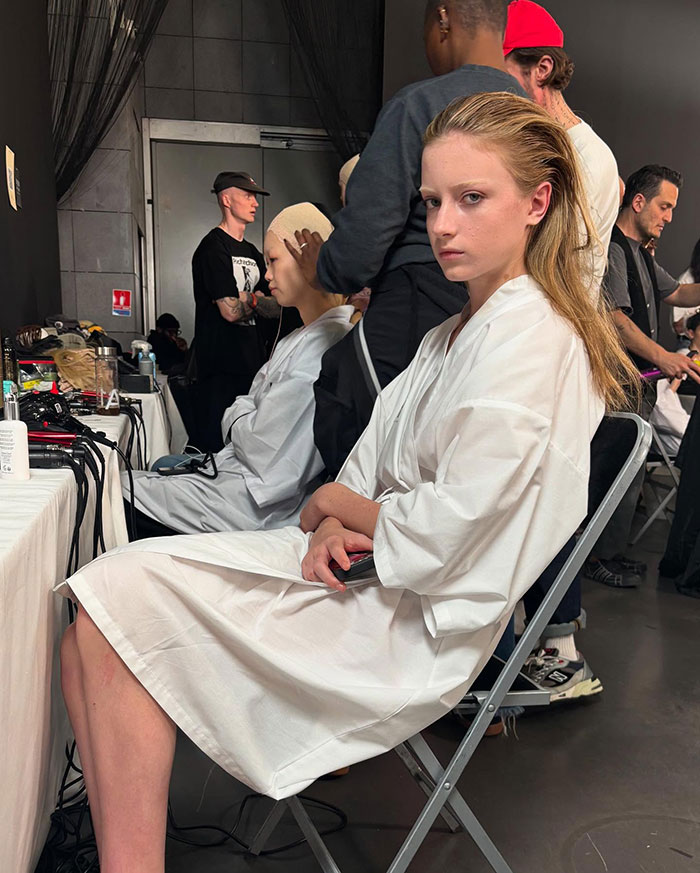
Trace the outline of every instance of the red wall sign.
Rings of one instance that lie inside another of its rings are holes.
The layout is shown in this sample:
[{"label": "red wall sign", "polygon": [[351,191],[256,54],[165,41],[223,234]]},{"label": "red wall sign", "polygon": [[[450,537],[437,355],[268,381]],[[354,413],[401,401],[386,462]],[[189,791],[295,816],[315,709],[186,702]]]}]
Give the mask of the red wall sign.
[{"label": "red wall sign", "polygon": [[125,316],[130,317],[132,313],[131,304],[131,290],[113,289],[112,294],[112,314],[115,316]]}]

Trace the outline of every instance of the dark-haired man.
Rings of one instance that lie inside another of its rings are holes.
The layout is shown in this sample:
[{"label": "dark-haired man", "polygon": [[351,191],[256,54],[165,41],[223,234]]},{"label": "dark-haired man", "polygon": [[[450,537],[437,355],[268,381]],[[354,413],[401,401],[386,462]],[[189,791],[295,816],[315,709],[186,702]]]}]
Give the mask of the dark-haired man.
[{"label": "dark-haired man", "polygon": [[[460,310],[467,300],[464,286],[447,281],[435,261],[426,230],[425,208],[419,193],[423,133],[434,116],[456,98],[482,92],[505,91],[527,96],[504,68],[502,43],[506,20],[506,0],[428,0],[424,28],[426,54],[435,77],[405,87],[386,103],[347,186],[347,206],[334,217],[335,231],[321,249],[316,268],[314,241],[307,238],[302,266],[311,283],[318,277],[322,288],[349,295],[371,286],[371,302],[361,323],[377,385],[385,386],[409,364],[425,332]],[[317,387],[316,442],[330,474],[335,475],[370,418],[376,392],[369,372],[363,379],[357,355],[359,327],[326,354]]]},{"label": "dark-haired man", "polygon": [[[646,248],[649,242],[658,240],[666,225],[671,222],[682,182],[681,173],[661,165],[645,165],[627,179],[622,205],[609,248],[609,266],[605,284],[613,311],[613,317],[623,343],[640,370],[658,368],[669,378],[691,378],[700,384],[700,367],[683,354],[667,351],[658,342],[659,307],[661,302],[669,306],[700,306],[700,284],[681,284],[662,268]],[[643,470],[630,487],[596,546],[595,555],[586,564],[586,576],[613,587],[634,587],[646,566],[625,557],[624,552],[631,530],[637,500],[643,475]],[[652,389],[646,389],[643,413],[648,417],[654,404],[655,394]]]},{"label": "dark-haired man", "polygon": [[609,250],[609,272],[606,284],[614,310],[614,318],[623,342],[640,369],[658,367],[666,376],[680,378],[689,376],[700,383],[700,368],[684,355],[667,351],[657,343],[660,302],[673,306],[700,306],[700,283],[681,284],[662,268],[645,248],[650,242],[658,240],[666,225],[671,222],[682,183],[681,174],[667,167],[656,165],[646,165],[631,175],[627,181],[622,205]]}]

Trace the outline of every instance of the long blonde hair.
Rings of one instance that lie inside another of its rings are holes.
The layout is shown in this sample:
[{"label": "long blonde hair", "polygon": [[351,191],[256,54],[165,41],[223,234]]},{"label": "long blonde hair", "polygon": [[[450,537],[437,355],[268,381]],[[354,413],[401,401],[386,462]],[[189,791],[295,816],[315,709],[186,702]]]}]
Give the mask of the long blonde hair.
[{"label": "long blonde hair", "polygon": [[498,149],[517,185],[524,194],[529,194],[547,180],[552,186],[550,205],[544,219],[532,229],[525,252],[525,262],[528,273],[540,284],[555,310],[570,323],[582,340],[588,353],[594,384],[610,410],[630,408],[640,395],[640,380],[637,372],[625,351],[602,295],[592,288],[594,247],[600,246],[591,218],[574,148],[564,128],[533,102],[506,92],[490,92],[455,100],[432,121],[425,134],[424,146],[454,132],[467,134]]}]

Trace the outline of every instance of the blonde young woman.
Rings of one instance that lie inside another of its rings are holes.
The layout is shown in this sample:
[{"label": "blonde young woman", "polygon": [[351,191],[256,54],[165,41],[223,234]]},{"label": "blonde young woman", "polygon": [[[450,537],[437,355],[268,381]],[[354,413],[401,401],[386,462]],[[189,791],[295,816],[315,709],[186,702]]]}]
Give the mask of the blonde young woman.
[{"label": "blonde young woman", "polygon": [[[586,515],[589,444],[605,409],[625,403],[620,381],[635,378],[609,322],[593,308],[587,293],[578,212],[586,212],[575,156],[565,131],[530,101],[502,93],[473,96],[445,110],[427,130],[422,188],[435,255],[449,278],[468,282],[472,306],[427,334],[411,366],[380,394],[372,419],[336,482],[319,488],[303,511],[301,528],[216,536],[172,537],[137,543],[99,558],[68,581],[82,607],[63,644],[63,688],[80,750],[97,837],[102,873],[136,869],[141,873],[163,873],[168,786],[177,725],[229,773],[277,799],[294,794],[324,773],[386,751],[452,709],[490,655],[517,602]],[[373,549],[377,579],[347,591],[328,568],[331,558],[348,567],[347,551]]]}]

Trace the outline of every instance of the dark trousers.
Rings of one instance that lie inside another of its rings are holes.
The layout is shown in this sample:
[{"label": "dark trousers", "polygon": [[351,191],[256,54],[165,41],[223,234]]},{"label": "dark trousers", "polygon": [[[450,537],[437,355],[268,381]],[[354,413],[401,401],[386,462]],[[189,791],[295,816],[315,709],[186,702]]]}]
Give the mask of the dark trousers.
[{"label": "dark trousers", "polygon": [[[407,367],[426,333],[462,309],[468,298],[465,286],[448,281],[436,263],[407,265],[386,273],[375,283],[367,312],[363,318],[363,327],[373,364],[381,386],[385,386]],[[314,438],[329,475],[335,477],[347,456],[369,421],[376,397],[365,380],[357,354],[355,340],[352,331],[324,354],[320,375],[315,385],[316,410],[314,424]]]},{"label": "dark trousers", "polygon": [[[157,521],[134,507],[132,512],[132,507],[130,502],[125,499],[124,506],[129,532],[129,539],[132,541],[154,537],[178,535],[179,532]],[[132,525],[131,521],[133,517],[133,530],[131,530]]]},{"label": "dark trousers", "polygon": [[238,396],[248,393],[254,374],[245,374],[238,376],[226,374],[199,377],[193,388],[193,406],[196,418],[195,433],[190,435],[190,439],[201,452],[218,452],[223,446],[223,437],[221,431],[221,424],[224,413]]},{"label": "dark trousers", "polygon": [[698,496],[700,485],[700,401],[696,400],[687,429],[683,438],[676,463],[681,468],[680,481],[676,500],[675,512],[664,555],[659,567],[660,575],[675,577],[678,589],[684,593],[696,595],[700,594],[700,503]]}]

